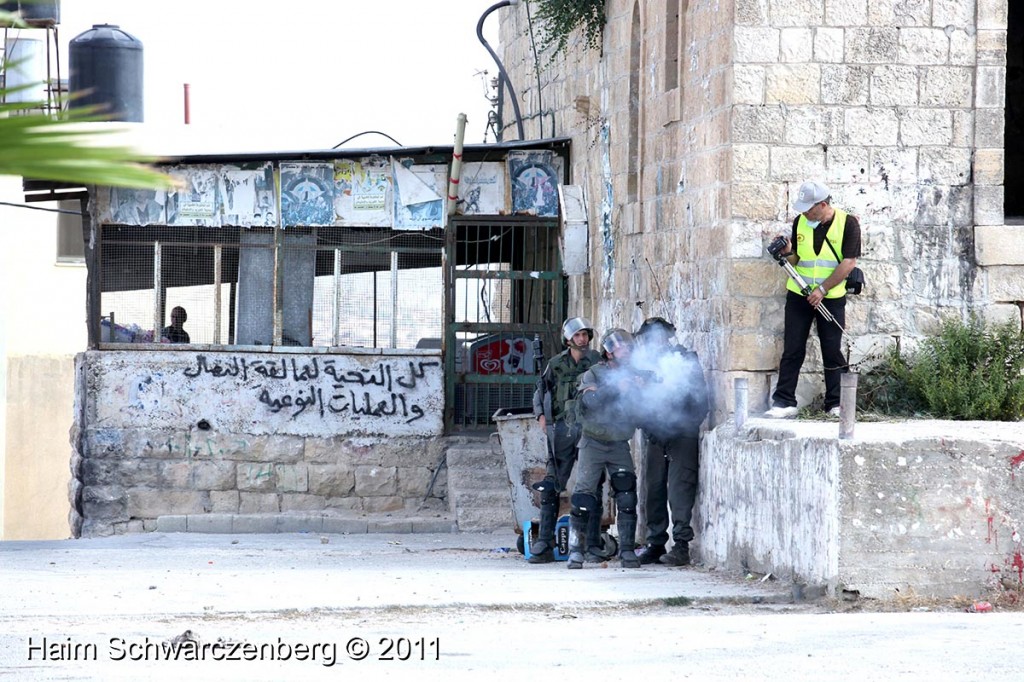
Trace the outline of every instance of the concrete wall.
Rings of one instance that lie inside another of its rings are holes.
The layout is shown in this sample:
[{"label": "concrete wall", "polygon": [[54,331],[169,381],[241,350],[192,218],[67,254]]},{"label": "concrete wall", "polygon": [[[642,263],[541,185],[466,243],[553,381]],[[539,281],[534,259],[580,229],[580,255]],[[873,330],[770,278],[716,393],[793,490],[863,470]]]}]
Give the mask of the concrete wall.
[{"label": "concrete wall", "polygon": [[[73,462],[73,526],[85,536],[155,530],[157,517],[205,514],[253,514],[287,512],[380,512],[417,509],[422,502],[443,446],[443,376],[437,351],[372,352],[352,355],[222,352],[186,352],[106,351],[81,354],[78,360],[78,452]],[[434,506],[439,508],[445,485],[434,488]]]},{"label": "concrete wall", "polygon": [[[853,364],[864,368],[883,356],[895,337],[918,338],[934,330],[940,317],[977,310],[997,321],[1020,320],[1024,288],[1024,252],[1017,248],[1023,227],[1003,224],[1003,135],[1005,111],[1007,0],[870,0],[726,0],[678,3],[688,8],[681,23],[679,87],[666,91],[666,3],[662,0],[609,0],[603,46],[599,52],[574,43],[567,55],[534,57],[526,4],[500,10],[503,60],[521,99],[528,137],[567,135],[573,137],[572,181],[588,190],[591,272],[571,278],[569,310],[592,315],[597,326],[635,328],[644,317],[657,314],[672,318],[708,368],[714,400],[713,423],[728,415],[733,378],[749,379],[751,408],[766,408],[781,351],[785,276],[763,250],[770,238],[789,229],[793,194],[804,179],[815,178],[831,185],[835,204],[861,217],[867,291],[848,304],[847,347]],[[822,391],[820,358],[813,338],[797,395],[804,404]],[[637,195],[630,194],[631,168],[637,179]],[[635,125],[640,144],[630,140]]]},{"label": "concrete wall", "polygon": [[[85,266],[57,262],[56,214],[12,206],[0,206],[0,540],[65,538],[69,536],[67,490],[71,448],[68,435],[73,421],[74,354],[85,347]],[[0,199],[17,204],[24,202],[20,178],[0,177]],[[40,207],[56,208],[56,204],[35,204]]]},{"label": "concrete wall", "polygon": [[827,586],[830,592],[853,591],[871,598],[977,596],[993,590],[1024,588],[1024,548],[1018,531],[1024,521],[1024,429],[1023,425],[959,422],[857,423],[855,440],[838,441],[836,423],[806,422],[781,423],[754,419],[737,435],[731,424],[723,424],[705,437],[696,530],[700,556],[706,564],[771,573],[778,579]]}]

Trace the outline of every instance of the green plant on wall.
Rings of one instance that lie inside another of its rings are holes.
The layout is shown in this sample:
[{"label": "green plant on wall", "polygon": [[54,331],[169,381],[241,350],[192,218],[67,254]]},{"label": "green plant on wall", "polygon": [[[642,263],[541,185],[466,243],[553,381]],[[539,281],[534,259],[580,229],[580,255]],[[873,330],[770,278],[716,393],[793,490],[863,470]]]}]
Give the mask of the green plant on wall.
[{"label": "green plant on wall", "polygon": [[602,45],[603,31],[606,22],[605,7],[605,0],[537,0],[536,18],[540,21],[540,46],[543,51],[549,53],[552,58],[568,49],[570,37],[579,30],[582,34],[583,42],[587,48],[600,50]]},{"label": "green plant on wall", "polygon": [[859,409],[899,416],[915,415],[946,419],[972,420],[1016,421],[1024,417],[1024,340],[1019,323],[987,324],[976,316],[965,320],[946,320],[937,335],[925,338],[915,352],[904,355],[894,349],[883,363],[862,376],[858,404]]}]

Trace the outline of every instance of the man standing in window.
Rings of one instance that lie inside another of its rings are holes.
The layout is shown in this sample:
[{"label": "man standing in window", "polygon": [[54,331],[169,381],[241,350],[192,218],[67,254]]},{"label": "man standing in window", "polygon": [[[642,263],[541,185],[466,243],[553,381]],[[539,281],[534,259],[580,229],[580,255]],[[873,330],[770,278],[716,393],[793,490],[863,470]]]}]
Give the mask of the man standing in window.
[{"label": "man standing in window", "polygon": [[184,308],[180,306],[175,306],[171,312],[171,325],[163,328],[160,335],[170,343],[182,343],[186,344],[190,343],[190,337],[187,331],[183,330],[183,325],[187,318],[187,314]]}]

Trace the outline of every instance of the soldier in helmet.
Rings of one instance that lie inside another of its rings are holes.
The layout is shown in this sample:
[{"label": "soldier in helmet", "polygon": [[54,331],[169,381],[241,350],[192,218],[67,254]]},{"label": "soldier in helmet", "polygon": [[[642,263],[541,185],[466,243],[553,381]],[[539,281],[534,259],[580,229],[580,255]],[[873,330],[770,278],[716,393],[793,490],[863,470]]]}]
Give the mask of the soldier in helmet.
[{"label": "soldier in helmet", "polygon": [[[549,435],[549,456],[545,478],[532,486],[541,494],[540,519],[537,540],[530,545],[530,563],[546,563],[554,561],[553,549],[555,545],[554,533],[559,504],[559,495],[565,489],[577,458],[577,444],[580,433],[579,426],[572,423],[572,414],[578,380],[583,373],[600,360],[600,355],[589,347],[594,335],[593,327],[584,317],[574,317],[566,320],[562,327],[562,335],[566,348],[548,362],[534,394],[534,414]],[[601,515],[599,511],[588,530],[594,560],[603,560],[600,526]]]},{"label": "soldier in helmet", "polygon": [[570,520],[568,569],[581,569],[584,560],[582,541],[589,517],[596,513],[601,476],[606,474],[611,484],[617,507],[616,524],[619,537],[619,555],[623,568],[639,568],[640,564],[634,550],[637,515],[636,477],[629,443],[636,429],[634,404],[639,394],[640,382],[638,375],[627,365],[633,345],[633,335],[622,329],[611,329],[601,339],[603,361],[593,366],[580,379],[578,398],[578,417],[582,426],[582,435],[579,442],[579,467],[571,500],[572,510]]},{"label": "soldier in helmet", "polygon": [[[654,372],[658,382],[647,384],[644,389],[645,410],[639,421],[645,443],[645,510],[648,542],[637,553],[642,564],[658,562],[673,566],[690,564],[689,543],[694,537],[691,521],[698,483],[699,429],[709,411],[707,386],[697,354],[671,342],[677,328],[662,317],[651,317],[644,321],[637,333],[638,350],[631,358],[634,366],[641,370]],[[673,546],[667,554],[665,549],[668,538],[669,512],[671,510]]]}]

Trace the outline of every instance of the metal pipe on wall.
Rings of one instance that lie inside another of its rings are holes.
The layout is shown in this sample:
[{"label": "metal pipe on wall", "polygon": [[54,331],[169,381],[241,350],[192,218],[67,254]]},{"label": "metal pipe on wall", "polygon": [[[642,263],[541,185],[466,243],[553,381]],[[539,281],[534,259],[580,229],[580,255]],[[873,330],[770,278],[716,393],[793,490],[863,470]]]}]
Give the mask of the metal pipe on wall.
[{"label": "metal pipe on wall", "polygon": [[464,113],[460,113],[457,118],[457,123],[450,176],[448,188],[446,216],[450,217],[454,215],[456,211],[458,199],[458,189],[461,177],[464,139],[467,118]]}]

